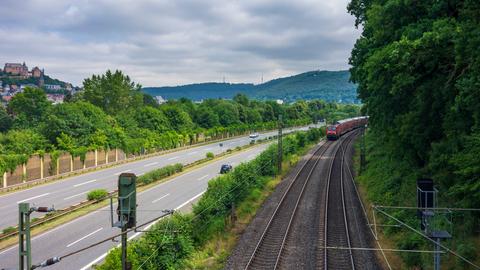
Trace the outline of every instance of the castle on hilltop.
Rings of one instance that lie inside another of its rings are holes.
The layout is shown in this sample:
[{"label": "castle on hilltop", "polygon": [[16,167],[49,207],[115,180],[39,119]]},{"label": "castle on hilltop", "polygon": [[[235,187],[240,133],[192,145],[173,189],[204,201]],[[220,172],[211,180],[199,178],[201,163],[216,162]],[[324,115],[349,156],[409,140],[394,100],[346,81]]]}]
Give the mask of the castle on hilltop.
[{"label": "castle on hilltop", "polygon": [[34,67],[30,72],[27,67],[24,61],[23,64],[17,63],[5,63],[4,67],[3,72],[9,74],[13,76],[17,76],[26,79],[24,78],[29,78],[31,77],[36,78],[40,78],[44,75],[44,71],[37,67]]}]

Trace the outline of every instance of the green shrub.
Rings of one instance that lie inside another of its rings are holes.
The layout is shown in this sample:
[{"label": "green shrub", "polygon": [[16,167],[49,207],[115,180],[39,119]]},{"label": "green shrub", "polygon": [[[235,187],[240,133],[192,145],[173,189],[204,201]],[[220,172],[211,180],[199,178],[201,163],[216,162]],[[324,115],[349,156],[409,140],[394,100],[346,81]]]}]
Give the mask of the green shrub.
[{"label": "green shrub", "polygon": [[87,193],[87,198],[89,201],[94,200],[99,200],[103,199],[108,196],[108,191],[104,189],[96,189]]},{"label": "green shrub", "polygon": [[207,152],[206,154],[206,158],[209,159],[213,159],[214,158],[214,154],[211,152]]},{"label": "green shrub", "polygon": [[160,180],[177,173],[183,171],[183,164],[179,163],[175,164],[166,166],[149,172],[137,178],[137,183],[142,184],[149,184],[154,182]]},{"label": "green shrub", "polygon": [[2,233],[3,231],[3,234],[7,234],[13,232],[17,230],[15,227],[11,226],[8,227],[4,229],[3,229]]}]

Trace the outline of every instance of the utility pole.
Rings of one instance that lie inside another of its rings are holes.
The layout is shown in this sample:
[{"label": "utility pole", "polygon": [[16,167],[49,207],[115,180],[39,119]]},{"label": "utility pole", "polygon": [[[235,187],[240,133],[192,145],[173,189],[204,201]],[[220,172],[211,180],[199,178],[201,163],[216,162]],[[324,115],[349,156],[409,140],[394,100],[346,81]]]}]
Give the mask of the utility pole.
[{"label": "utility pole", "polygon": [[282,115],[279,115],[278,118],[278,144],[277,142],[278,150],[278,173],[280,176],[282,169],[283,150],[282,143],[282,129],[283,125],[282,120]]},{"label": "utility pole", "polygon": [[27,269],[28,270],[32,269],[31,242],[30,219],[30,214],[33,212],[45,212],[43,213],[54,211],[54,208],[44,207],[30,207],[29,203],[22,202],[18,204],[19,208],[19,221],[18,225],[19,243],[19,269],[23,270]]}]

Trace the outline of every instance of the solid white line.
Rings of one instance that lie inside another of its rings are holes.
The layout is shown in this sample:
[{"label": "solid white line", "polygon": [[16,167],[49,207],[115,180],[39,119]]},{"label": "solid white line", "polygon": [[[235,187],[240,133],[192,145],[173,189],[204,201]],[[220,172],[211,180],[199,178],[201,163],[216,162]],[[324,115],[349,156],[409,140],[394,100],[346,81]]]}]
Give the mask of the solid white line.
[{"label": "solid white line", "polygon": [[208,174],[206,175],[205,175],[201,177],[198,179],[199,181],[204,179],[210,175]]},{"label": "solid white line", "polygon": [[81,193],[68,197],[64,198],[64,200],[66,200],[82,195],[88,193],[88,191],[86,191]]},{"label": "solid white line", "polygon": [[121,174],[122,173],[131,172],[131,170],[127,170],[120,172],[114,174],[117,176]]},{"label": "solid white line", "polygon": [[85,182],[79,184],[73,185],[73,187],[77,187],[87,184],[94,182],[98,181],[96,180],[98,179],[95,179]]},{"label": "solid white line", "polygon": [[167,159],[169,160],[174,160],[179,158],[179,156],[174,157]]},{"label": "solid white line", "polygon": [[251,154],[247,156],[247,160],[248,159],[252,158],[257,155],[255,154]]},{"label": "solid white line", "polygon": [[202,192],[196,195],[179,206],[174,209],[174,210],[178,210],[185,206],[186,205],[199,197],[205,193],[205,191]]},{"label": "solid white line", "polygon": [[212,149],[214,148],[209,147],[211,148],[206,148],[203,150],[207,150],[207,151]]},{"label": "solid white line", "polygon": [[197,151],[192,152],[187,154],[188,155],[191,156],[189,155],[193,155],[199,152]]},{"label": "solid white line", "polygon": [[159,198],[152,201],[152,203],[154,203],[170,195],[168,192],[167,194]]},{"label": "solid white line", "polygon": [[92,235],[102,230],[103,228],[104,227],[100,228],[89,234],[88,234],[81,238],[67,245],[66,247],[69,247],[79,242]]},{"label": "solid white line", "polygon": [[49,195],[51,193],[44,193],[46,194],[42,194],[34,197],[29,198],[19,201],[17,201],[17,204],[20,203],[31,200],[42,197]]},{"label": "solid white line", "polygon": [[154,162],[150,163],[143,166],[146,167],[152,166],[158,164],[158,162]]},{"label": "solid white line", "polygon": [[[99,262],[105,258],[108,254],[110,251],[110,250],[105,253],[101,255],[94,260],[89,263],[85,266],[80,269],[81,270],[87,270],[91,268],[91,266]],[[196,195],[187,201],[176,208],[174,209],[177,210],[181,208],[187,204],[194,200],[206,192],[204,191]],[[147,230],[155,224],[164,218],[161,218],[153,222],[145,227],[144,230]],[[128,240],[129,240],[136,238],[139,234],[140,236],[141,232],[137,232],[128,238]],[[119,246],[118,244],[117,247]]]}]

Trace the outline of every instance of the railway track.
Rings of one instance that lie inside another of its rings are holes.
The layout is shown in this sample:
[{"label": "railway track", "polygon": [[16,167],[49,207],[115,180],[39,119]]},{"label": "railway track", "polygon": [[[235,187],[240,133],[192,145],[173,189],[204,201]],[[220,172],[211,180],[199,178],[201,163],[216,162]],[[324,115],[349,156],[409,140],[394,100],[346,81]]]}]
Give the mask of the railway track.
[{"label": "railway track", "polygon": [[350,135],[340,145],[335,151],[335,155],[330,165],[329,176],[327,182],[327,189],[325,201],[325,208],[323,237],[324,241],[323,258],[323,269],[355,269],[355,262],[352,250],[344,249],[330,249],[326,247],[335,247],[352,248],[345,199],[344,181],[346,177],[344,175],[345,151],[343,144],[348,145],[354,136]]},{"label": "railway track", "polygon": [[[353,131],[340,138],[336,143],[327,141],[323,146],[319,148],[297,173],[281,198],[279,203],[270,218],[247,264],[243,269],[292,269],[292,267],[301,267],[291,263],[288,258],[293,255],[285,249],[296,250],[300,244],[292,244],[296,240],[289,237],[290,231],[301,222],[310,222],[306,220],[296,220],[297,209],[302,200],[321,200],[315,214],[321,215],[317,222],[318,243],[315,255],[311,260],[315,260],[314,264],[305,265],[308,269],[312,268],[323,269],[364,269],[356,260],[357,254],[347,249],[331,249],[327,247],[352,248],[352,237],[356,239],[355,235],[350,236],[349,220],[346,196],[352,196],[345,189],[349,183],[346,172],[346,149],[355,136],[357,131]],[[325,172],[322,185],[324,192],[318,191],[314,197],[303,194],[311,178],[319,177],[318,170],[314,177],[311,176],[319,161],[326,157],[330,157],[330,162],[325,165]],[[311,249],[316,247],[310,246],[305,246],[301,249]],[[329,148],[329,154],[325,154]]]},{"label": "railway track", "polygon": [[314,169],[332,143],[328,141],[323,144],[301,168],[292,181],[281,198],[258,242],[247,264],[244,269],[276,269],[284,247],[285,241],[296,213],[297,207],[302,197],[305,187],[309,180]]}]

